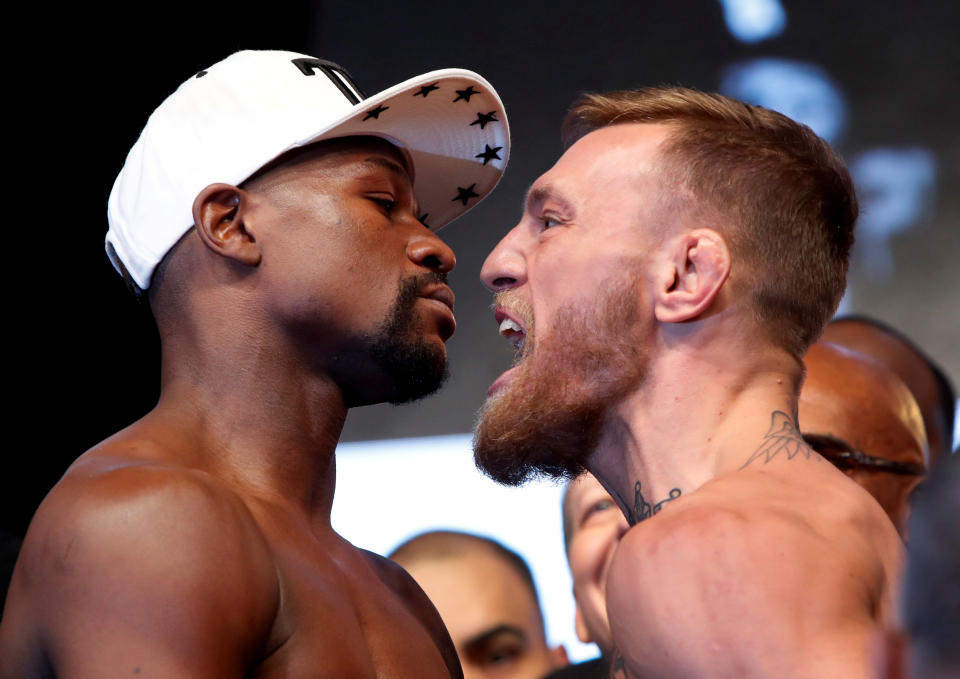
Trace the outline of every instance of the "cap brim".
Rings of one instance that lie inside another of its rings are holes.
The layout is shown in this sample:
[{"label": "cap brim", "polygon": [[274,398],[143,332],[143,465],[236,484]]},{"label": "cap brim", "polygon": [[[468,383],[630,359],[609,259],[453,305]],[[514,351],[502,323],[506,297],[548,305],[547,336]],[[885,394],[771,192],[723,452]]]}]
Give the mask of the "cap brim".
[{"label": "cap brim", "polygon": [[414,166],[414,190],[420,205],[420,219],[430,229],[436,231],[469,210],[493,190],[502,175],[509,157],[509,127],[502,102],[490,84],[476,73],[460,69],[442,69],[409,79],[362,101],[348,114],[292,146],[300,146],[322,140],[353,135],[370,135],[382,137],[406,151]]}]

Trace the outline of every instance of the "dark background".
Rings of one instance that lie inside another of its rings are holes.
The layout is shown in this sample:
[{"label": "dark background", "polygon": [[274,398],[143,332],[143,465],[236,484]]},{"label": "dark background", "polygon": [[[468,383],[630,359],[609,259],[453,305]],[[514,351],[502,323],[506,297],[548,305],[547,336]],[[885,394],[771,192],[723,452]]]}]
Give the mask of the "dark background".
[{"label": "dark background", "polygon": [[896,275],[883,281],[866,274],[862,259],[854,259],[847,309],[880,317],[912,335],[957,380],[960,375],[957,256],[960,252],[960,136],[957,131],[960,73],[960,4],[931,0],[896,3],[783,0],[788,25],[780,36],[750,46],[737,41],[727,29],[717,0],[659,0],[583,3],[560,1],[529,8],[524,3],[479,0],[467,2],[333,2],[265,3],[256,11],[235,3],[218,7],[159,5],[108,17],[77,9],[37,17],[23,29],[33,35],[32,50],[8,63],[8,109],[16,119],[8,127],[8,148],[18,148],[8,167],[18,178],[5,180],[6,256],[8,359],[12,372],[6,422],[10,432],[4,466],[2,528],[6,536],[22,536],[35,506],[77,455],[146,412],[157,400],[158,346],[150,315],[130,298],[103,253],[106,199],[114,178],[151,110],[184,79],[239,48],[268,48],[300,51],[344,64],[368,95],[424,71],[453,66],[477,70],[496,86],[508,109],[514,142],[509,169],[494,196],[442,232],[459,256],[451,281],[457,295],[458,332],[449,345],[453,377],[441,393],[411,407],[374,406],[350,413],[344,440],[467,432],[489,384],[509,363],[512,349],[499,337],[478,272],[487,253],[517,219],[525,187],[559,155],[559,123],[567,106],[579,92],[669,83],[716,90],[726,64],[768,55],[819,63],[847,96],[849,123],[837,147],[848,157],[877,146],[920,146],[933,153],[939,173],[923,219],[891,239]]}]

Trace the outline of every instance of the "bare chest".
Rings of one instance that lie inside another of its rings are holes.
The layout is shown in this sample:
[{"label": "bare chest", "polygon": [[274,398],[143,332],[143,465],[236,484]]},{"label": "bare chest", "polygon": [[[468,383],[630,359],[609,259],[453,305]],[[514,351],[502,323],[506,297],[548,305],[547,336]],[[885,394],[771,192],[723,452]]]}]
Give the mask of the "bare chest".
[{"label": "bare chest", "polygon": [[278,555],[281,601],[266,657],[250,676],[295,678],[351,677],[389,679],[410,677],[448,679],[451,675],[437,641],[405,594],[379,572],[362,552],[340,554],[332,558],[313,549],[286,549]]}]

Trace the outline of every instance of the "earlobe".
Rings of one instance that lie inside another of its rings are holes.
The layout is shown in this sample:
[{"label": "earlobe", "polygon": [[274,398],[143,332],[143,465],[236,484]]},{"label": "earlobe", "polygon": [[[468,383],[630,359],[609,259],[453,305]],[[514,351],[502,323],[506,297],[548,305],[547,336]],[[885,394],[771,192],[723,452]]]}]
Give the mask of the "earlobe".
[{"label": "earlobe", "polygon": [[575,606],[575,629],[577,637],[582,643],[590,643],[593,641],[584,621],[581,609],[578,603]]},{"label": "earlobe", "polygon": [[731,261],[729,250],[722,235],[713,229],[697,229],[683,234],[668,245],[656,297],[654,310],[657,320],[664,323],[679,323],[694,320],[708,312],[730,273]]},{"label": "earlobe", "polygon": [[569,665],[570,663],[569,657],[563,645],[562,644],[555,647],[549,651],[552,661],[552,668],[557,669]]},{"label": "earlobe", "polygon": [[261,251],[254,235],[248,227],[246,219],[249,208],[249,194],[244,190],[234,186],[219,183],[209,185],[200,192],[194,201],[193,208],[194,225],[201,240],[207,248],[218,254],[250,267],[260,265]]}]

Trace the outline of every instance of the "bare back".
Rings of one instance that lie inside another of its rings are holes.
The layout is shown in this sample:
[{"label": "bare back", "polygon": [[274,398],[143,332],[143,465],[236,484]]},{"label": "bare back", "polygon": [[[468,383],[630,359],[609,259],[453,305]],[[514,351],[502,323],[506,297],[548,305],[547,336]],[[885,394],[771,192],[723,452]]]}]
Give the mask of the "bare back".
[{"label": "bare back", "polygon": [[137,425],[81,456],[45,500],[29,529],[11,586],[0,633],[4,677],[101,677],[140,674],[162,677],[462,677],[454,648],[432,604],[402,568],[383,558],[355,547],[331,531],[329,519],[312,521],[282,500],[181,462],[183,457],[131,433]]},{"label": "bare back", "polygon": [[779,678],[868,677],[867,653],[872,626],[891,611],[893,589],[898,579],[902,544],[893,526],[872,497],[804,445],[743,456],[747,463],[740,470],[720,476],[673,502],[661,513],[629,529],[614,557],[607,586],[607,603],[613,637],[620,655],[614,675],[652,679],[658,677],[736,678],[773,677]]}]

